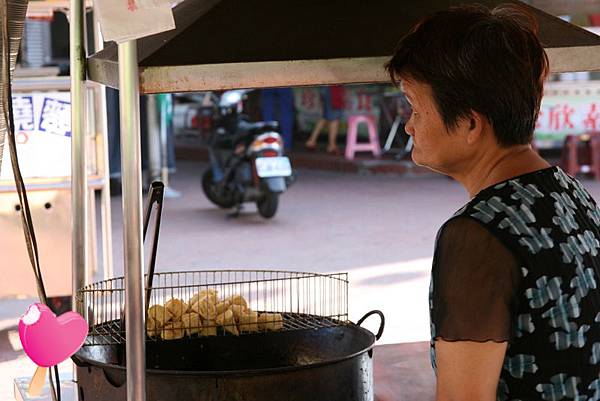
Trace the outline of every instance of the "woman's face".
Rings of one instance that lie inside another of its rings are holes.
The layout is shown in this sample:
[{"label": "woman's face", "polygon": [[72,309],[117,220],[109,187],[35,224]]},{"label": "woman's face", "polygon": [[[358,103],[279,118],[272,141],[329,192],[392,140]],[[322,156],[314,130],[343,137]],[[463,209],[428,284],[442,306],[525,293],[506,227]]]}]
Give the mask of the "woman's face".
[{"label": "woman's face", "polygon": [[445,173],[452,171],[455,164],[460,162],[465,153],[464,142],[460,134],[454,130],[448,130],[445,126],[441,115],[437,109],[430,86],[411,79],[402,79],[402,89],[412,107],[412,114],[405,126],[405,130],[413,139],[412,159],[418,165],[427,167],[433,170]]}]

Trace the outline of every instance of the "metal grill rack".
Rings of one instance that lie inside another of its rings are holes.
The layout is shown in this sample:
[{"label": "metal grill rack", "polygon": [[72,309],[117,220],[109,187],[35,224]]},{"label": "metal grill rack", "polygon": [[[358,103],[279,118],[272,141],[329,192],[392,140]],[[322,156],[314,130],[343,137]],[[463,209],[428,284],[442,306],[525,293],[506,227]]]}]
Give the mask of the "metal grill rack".
[{"label": "metal grill rack", "polygon": [[[255,334],[267,331],[281,331],[328,327],[348,324],[348,273],[324,274],[300,272],[257,270],[212,270],[159,273],[154,274],[152,288],[146,288],[147,309],[146,313],[147,331],[147,341],[157,341],[187,337]],[[77,294],[77,311],[88,321],[89,333],[84,345],[125,344],[126,334],[124,328],[125,279],[121,277],[95,283],[82,288]],[[237,303],[245,303],[246,307],[235,307]],[[215,291],[215,299],[206,295]],[[177,305],[180,301],[169,301],[175,299],[186,303]],[[215,307],[220,304],[219,314]],[[230,318],[235,310],[234,319]],[[243,302],[237,296],[243,297]],[[230,302],[224,305],[219,303]]]}]

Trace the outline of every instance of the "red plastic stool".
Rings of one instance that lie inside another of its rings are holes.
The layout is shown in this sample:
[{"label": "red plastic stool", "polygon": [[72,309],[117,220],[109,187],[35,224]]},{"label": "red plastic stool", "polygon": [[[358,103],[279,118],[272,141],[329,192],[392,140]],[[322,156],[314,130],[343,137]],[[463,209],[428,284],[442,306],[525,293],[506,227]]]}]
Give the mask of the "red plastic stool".
[{"label": "red plastic stool", "polygon": [[[593,132],[593,133],[578,135],[568,135],[565,140],[562,158],[563,167],[572,177],[581,172],[585,173],[591,172],[596,180],[600,180],[600,132]],[[580,143],[585,146],[584,152],[580,152]]]},{"label": "red plastic stool", "polygon": [[[348,125],[347,138],[345,152],[345,159],[354,160],[354,154],[358,151],[371,151],[375,157],[379,157],[381,154],[381,150],[378,135],[376,120],[373,115],[359,114],[361,115],[352,115],[348,117]],[[369,141],[362,143],[357,143],[358,124],[363,123],[367,124]]]}]

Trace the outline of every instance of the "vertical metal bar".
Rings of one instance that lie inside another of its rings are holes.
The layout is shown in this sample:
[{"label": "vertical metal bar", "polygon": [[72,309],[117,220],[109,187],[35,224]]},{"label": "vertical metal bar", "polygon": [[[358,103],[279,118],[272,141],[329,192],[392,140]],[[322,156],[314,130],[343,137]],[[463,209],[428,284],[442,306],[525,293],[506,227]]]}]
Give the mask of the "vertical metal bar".
[{"label": "vertical metal bar", "polygon": [[167,136],[167,102],[164,100],[160,102],[161,108],[159,113],[160,123],[160,132],[161,154],[161,178],[165,186],[165,187],[169,187],[169,176],[168,155]]},{"label": "vertical metal bar", "polygon": [[86,53],[85,55],[84,28],[84,12],[82,0],[70,0],[70,41],[71,81],[71,136],[72,140],[71,151],[71,196],[72,218],[72,278],[73,304],[75,308],[75,301],[76,291],[84,286],[88,262],[87,255],[88,242],[87,237],[88,199],[86,195],[87,185],[87,168],[85,126],[86,97],[84,87]]},{"label": "vertical metal bar", "polygon": [[[97,157],[98,173],[101,175],[103,183],[101,191],[101,205],[102,249],[103,275],[104,280],[114,277],[113,266],[112,241],[112,232],[110,190],[110,171],[108,151],[107,113],[106,108],[106,90],[104,85],[95,84],[93,89],[94,91],[94,113],[96,125],[97,147]],[[103,48],[104,41],[101,33],[98,19],[97,2],[94,2],[94,10],[93,15],[95,50],[97,52]]]},{"label": "vertical metal bar", "polygon": [[87,228],[90,230],[87,232],[88,246],[88,263],[86,273],[85,282],[88,283],[93,282],[96,274],[98,265],[97,244],[97,237],[96,233],[97,229],[96,218],[95,189],[87,188],[88,206],[88,221]]},{"label": "vertical metal bar", "polygon": [[148,95],[146,98],[146,105],[147,137],[147,141],[148,147],[147,151],[148,161],[148,166],[150,181],[156,181],[161,179],[161,149],[160,116],[160,112],[158,109],[158,102],[157,95]]},{"label": "vertical metal bar", "polygon": [[137,60],[137,44],[135,40],[118,44],[120,102],[121,132],[122,191],[124,234],[124,251],[126,326],[127,401],[145,401],[145,345],[143,261],[141,163],[139,90],[139,80]]}]

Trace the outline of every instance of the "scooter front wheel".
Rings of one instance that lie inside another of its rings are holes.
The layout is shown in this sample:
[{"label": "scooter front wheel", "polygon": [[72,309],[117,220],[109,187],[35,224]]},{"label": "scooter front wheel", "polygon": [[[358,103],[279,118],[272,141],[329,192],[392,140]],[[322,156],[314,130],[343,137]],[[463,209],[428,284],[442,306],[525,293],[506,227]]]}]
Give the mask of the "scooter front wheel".
[{"label": "scooter front wheel", "polygon": [[261,200],[257,201],[257,205],[258,211],[261,216],[265,218],[272,218],[276,213],[278,206],[279,194],[266,190]]},{"label": "scooter front wheel", "polygon": [[213,180],[213,173],[211,169],[208,169],[204,174],[202,178],[202,187],[205,194],[208,199],[213,203],[218,206],[222,208],[230,208],[234,207],[236,203],[233,194],[220,194],[218,190],[216,185]]}]

